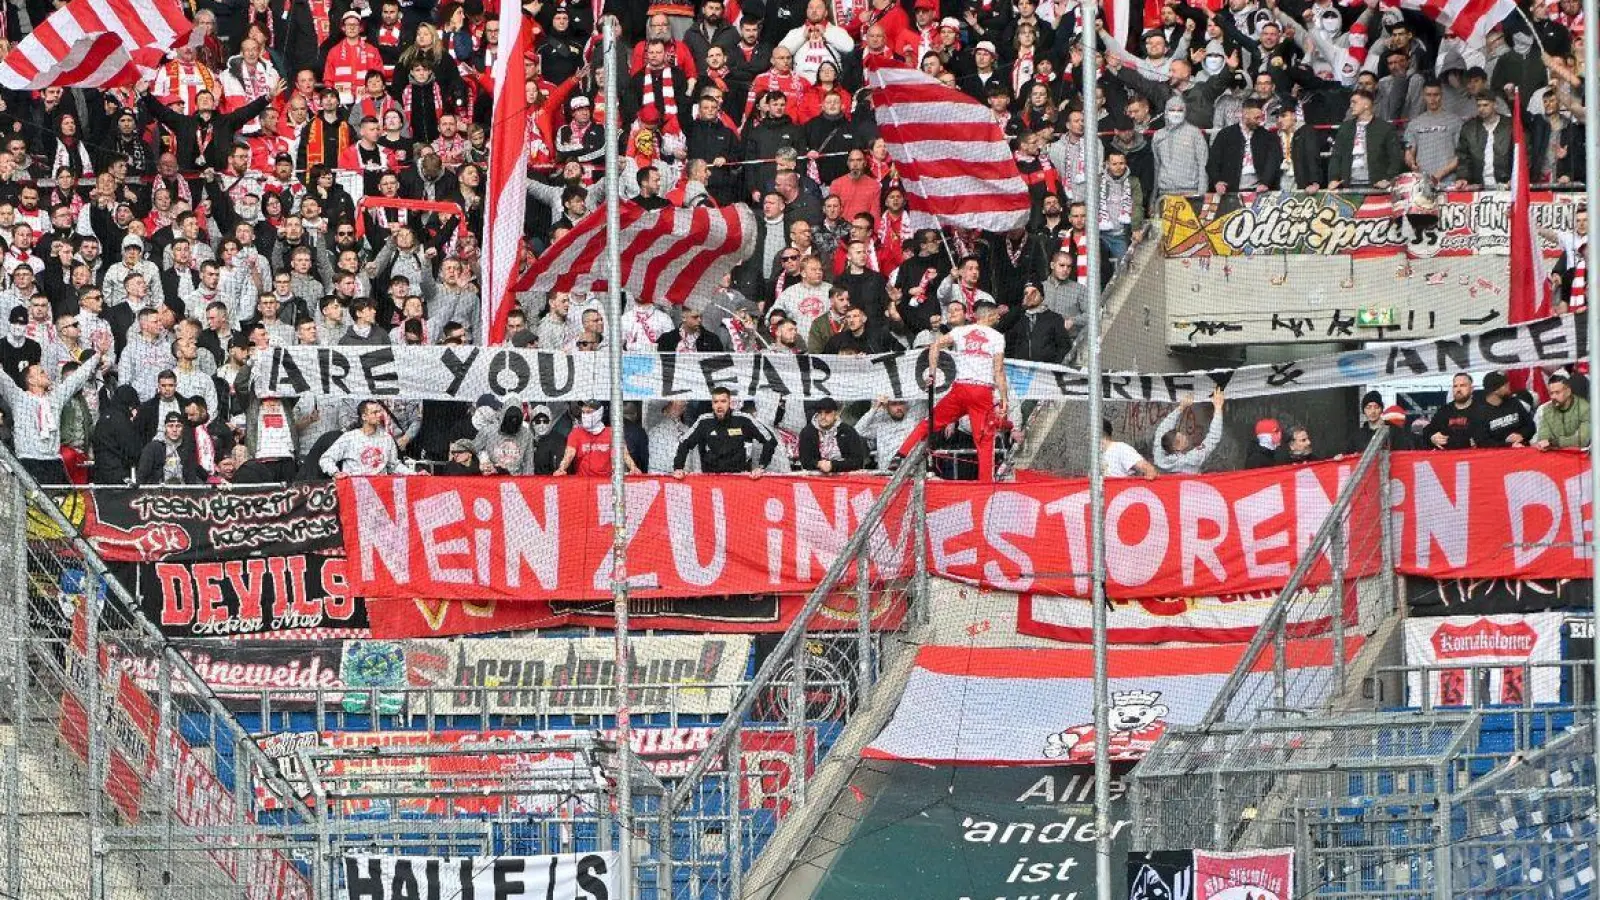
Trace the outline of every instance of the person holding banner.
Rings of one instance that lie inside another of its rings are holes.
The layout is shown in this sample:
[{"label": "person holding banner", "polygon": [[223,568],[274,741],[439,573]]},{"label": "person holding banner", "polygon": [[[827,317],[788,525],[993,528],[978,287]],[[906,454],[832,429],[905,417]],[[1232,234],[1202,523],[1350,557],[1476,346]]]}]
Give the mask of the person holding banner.
[{"label": "person holding banner", "polygon": [[[1000,315],[994,301],[986,297],[975,302],[976,324],[963,325],[935,338],[928,347],[927,373],[930,381],[939,375],[939,352],[949,347],[955,364],[955,383],[933,408],[932,427],[939,431],[965,417],[969,420],[978,456],[980,481],[993,481],[995,472],[994,443],[996,422],[1006,418],[1008,411],[1008,390],[1005,373],[1005,339],[994,327]],[[894,470],[904,458],[928,434],[929,424],[925,420],[912,430],[888,466]]]}]

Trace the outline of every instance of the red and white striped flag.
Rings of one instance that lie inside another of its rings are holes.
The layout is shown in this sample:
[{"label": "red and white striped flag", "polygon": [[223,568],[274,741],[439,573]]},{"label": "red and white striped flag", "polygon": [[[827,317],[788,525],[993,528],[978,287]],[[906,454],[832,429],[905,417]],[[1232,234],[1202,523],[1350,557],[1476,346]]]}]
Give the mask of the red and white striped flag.
[{"label": "red and white striped flag", "polygon": [[[1508,268],[1509,279],[1508,324],[1519,324],[1546,317],[1552,312],[1547,293],[1548,281],[1543,270],[1538,233],[1532,214],[1529,155],[1522,119],[1523,111],[1521,96],[1519,91],[1513,97],[1512,121],[1513,154],[1509,235],[1510,242]],[[1514,390],[1530,389],[1542,400],[1546,397],[1544,372],[1535,366],[1506,372]],[[1485,165],[1492,165],[1492,161],[1486,160]]]},{"label": "red and white striped flag", "polygon": [[988,107],[916,69],[874,56],[867,60],[867,84],[871,89],[878,125],[908,196],[910,208],[931,214],[944,226],[1001,232],[1026,226],[1031,213],[1030,197],[1000,124]]},{"label": "red and white striped flag", "polygon": [[120,87],[135,84],[142,76],[157,68],[167,52],[189,39],[194,27],[175,0],[73,0],[54,12],[15,45],[0,65],[0,87],[15,90],[39,90],[49,87]]},{"label": "red and white striped flag", "polygon": [[486,178],[480,307],[482,320],[480,339],[492,346],[504,340],[505,323],[514,299],[510,286],[515,274],[525,222],[528,156],[527,122],[532,110],[527,100],[525,57],[532,47],[532,31],[519,8],[507,4],[509,14],[502,16],[492,74],[494,93],[489,155]]},{"label": "red and white striped flag", "polygon": [[[682,209],[669,207],[648,211],[634,203],[624,203],[619,211],[622,287],[631,295],[652,302],[664,300],[681,305],[692,295],[712,293],[725,275],[754,252],[756,229],[753,213],[743,203],[721,208]],[[603,261],[606,248],[605,211],[603,207],[590,212],[544,253],[514,289],[519,290],[584,292],[604,276]]]},{"label": "red and white striped flag", "polygon": [[1401,9],[1417,11],[1455,36],[1476,45],[1482,44],[1488,31],[1517,10],[1515,0],[1385,0],[1384,5]]}]

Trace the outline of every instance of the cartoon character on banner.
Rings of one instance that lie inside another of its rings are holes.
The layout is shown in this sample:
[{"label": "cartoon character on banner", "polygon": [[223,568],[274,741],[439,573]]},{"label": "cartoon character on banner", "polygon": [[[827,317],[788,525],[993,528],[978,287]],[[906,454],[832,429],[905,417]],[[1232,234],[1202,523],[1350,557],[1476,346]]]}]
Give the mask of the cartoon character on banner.
[{"label": "cartoon character on banner", "polygon": [[[1169,713],[1168,707],[1157,702],[1161,696],[1160,692],[1133,690],[1113,693],[1109,721],[1112,732],[1108,743],[1111,761],[1138,761],[1155,745],[1167,728],[1166,717]],[[1048,736],[1042,754],[1049,759],[1065,759],[1073,763],[1092,763],[1094,758],[1095,726],[1091,723],[1073,726]]]},{"label": "cartoon character on banner", "polygon": [[1144,864],[1129,881],[1129,900],[1190,900],[1192,893],[1193,872],[1189,869],[1184,869],[1173,872],[1170,885],[1154,865]]}]

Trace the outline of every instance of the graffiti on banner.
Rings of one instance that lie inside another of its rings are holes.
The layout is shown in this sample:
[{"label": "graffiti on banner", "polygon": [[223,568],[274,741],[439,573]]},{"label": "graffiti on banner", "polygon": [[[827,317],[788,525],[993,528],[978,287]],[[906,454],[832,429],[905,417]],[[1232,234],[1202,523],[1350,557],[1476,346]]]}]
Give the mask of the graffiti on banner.
[{"label": "graffiti on banner", "polygon": [[496,900],[618,900],[618,855],[607,851],[544,856],[444,857],[345,855],[340,900],[413,900],[421,897]]},{"label": "graffiti on banner", "polygon": [[[536,715],[609,715],[615,711],[614,645],[609,638],[538,638],[433,639],[346,642],[341,674],[350,688],[430,690],[433,709],[440,714],[481,712]],[[637,713],[719,714],[728,712],[747,673],[752,650],[749,635],[705,634],[699,635],[637,637],[631,641],[632,671],[629,705]]]},{"label": "graffiti on banner", "polygon": [[1589,608],[1592,603],[1592,580],[1576,578],[1538,579],[1489,578],[1436,580],[1418,577],[1405,578],[1408,609],[1413,616],[1488,615],[1537,612],[1554,609]]},{"label": "graffiti on banner", "polygon": [[363,631],[369,626],[365,601],[350,594],[344,579],[345,561],[342,555],[305,554],[218,560],[135,564],[138,594],[146,615],[171,637],[226,637],[319,629]]},{"label": "graffiti on banner", "polygon": [[[1508,253],[1511,198],[1506,192],[1449,192],[1438,194],[1437,223],[1419,230],[1397,214],[1390,196],[1325,192],[1311,194],[1261,192],[1198,197],[1167,196],[1162,199],[1163,249],[1168,258],[1286,254],[1385,256],[1401,253],[1417,258]],[[1535,193],[1532,206],[1536,227],[1573,232],[1581,194]]]},{"label": "graffiti on banner", "polygon": [[[1412,672],[1408,677],[1409,703],[1414,706],[1423,705],[1426,682],[1426,702],[1433,706],[1463,706],[1478,702],[1515,705],[1558,701],[1561,687],[1561,670],[1551,665],[1530,670],[1531,665],[1561,660],[1561,631],[1565,616],[1557,612],[1518,615],[1432,617],[1409,619],[1404,623],[1405,660],[1411,666],[1444,666],[1456,663],[1468,668]],[[1475,675],[1486,678],[1486,684],[1475,683]]]},{"label": "graffiti on banner", "polygon": [[336,492],[332,484],[296,485],[279,488],[242,488],[223,491],[187,491],[144,488],[105,488],[77,493],[89,502],[67,504],[79,514],[76,524],[101,558],[115,562],[203,561],[269,556],[290,556],[317,550],[333,550],[341,546]]},{"label": "graffiti on banner", "polygon": [[[339,690],[343,686],[340,678],[341,642],[199,640],[174,642],[174,646],[223,704],[238,709],[260,709],[260,694],[269,691],[273,709],[302,708],[315,702],[320,694]],[[145,691],[159,691],[160,675],[159,661],[152,656],[110,653]],[[187,679],[173,678],[172,687],[174,695],[193,695],[197,691]]]}]

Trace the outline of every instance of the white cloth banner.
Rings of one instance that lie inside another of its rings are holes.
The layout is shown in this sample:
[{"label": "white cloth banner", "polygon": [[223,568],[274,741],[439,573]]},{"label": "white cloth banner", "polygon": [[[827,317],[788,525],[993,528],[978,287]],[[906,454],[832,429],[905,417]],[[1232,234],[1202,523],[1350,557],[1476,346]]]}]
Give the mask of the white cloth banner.
[{"label": "white cloth banner", "polygon": [[1481,616],[1419,617],[1405,621],[1406,664],[1412,666],[1439,666],[1457,663],[1468,668],[1412,672],[1408,677],[1409,705],[1423,705],[1423,681],[1426,676],[1429,705],[1451,707],[1478,704],[1519,705],[1529,701],[1539,703],[1560,701],[1561,672],[1556,666],[1527,670],[1526,664],[1553,663],[1561,659],[1560,636],[1563,613],[1545,613]]},{"label": "white cloth banner", "polygon": [[432,857],[349,854],[344,857],[343,900],[414,900],[420,898],[450,900],[616,900],[618,856],[614,853],[576,853],[544,856]]},{"label": "white cloth banner", "polygon": [[[470,400],[487,393],[500,397],[515,394],[527,401],[573,401],[610,395],[607,354],[455,346],[307,347],[278,348],[259,355],[251,368],[255,391],[262,396],[328,395],[419,400]],[[1375,347],[1297,361],[1225,369],[1158,374],[1112,373],[1102,379],[1106,400],[1175,402],[1185,396],[1203,397],[1219,386],[1235,398],[1364,385],[1423,376],[1561,364],[1588,356],[1582,320],[1571,315],[1444,338]],[[769,354],[623,354],[623,395],[628,399],[708,400],[713,387],[725,387],[744,399],[760,394],[798,399],[872,400],[880,396],[915,399],[925,394],[920,375],[925,354],[920,351],[864,356]],[[1006,374],[1015,399],[1051,401],[1087,395],[1085,373],[1062,365],[1010,361]],[[942,384],[953,380],[954,359],[948,353],[941,357]]]}]

